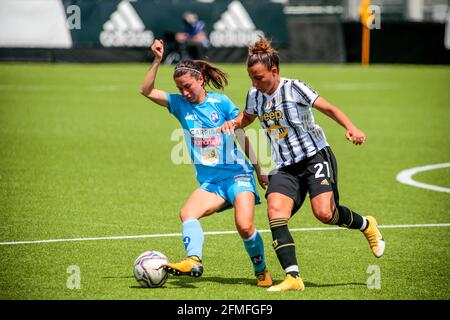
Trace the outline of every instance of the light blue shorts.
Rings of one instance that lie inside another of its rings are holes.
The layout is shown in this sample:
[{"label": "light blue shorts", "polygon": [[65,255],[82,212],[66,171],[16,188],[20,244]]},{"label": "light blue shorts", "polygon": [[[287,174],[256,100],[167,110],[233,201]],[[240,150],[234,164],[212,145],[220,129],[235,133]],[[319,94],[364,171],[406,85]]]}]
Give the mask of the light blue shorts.
[{"label": "light blue shorts", "polygon": [[207,191],[215,193],[222,197],[226,201],[228,205],[220,210],[219,212],[230,208],[234,206],[234,201],[236,196],[240,193],[245,191],[249,191],[254,193],[255,197],[255,205],[260,204],[260,198],[256,186],[253,174],[241,174],[219,181],[215,183],[210,183],[206,182],[201,184],[199,187]]}]

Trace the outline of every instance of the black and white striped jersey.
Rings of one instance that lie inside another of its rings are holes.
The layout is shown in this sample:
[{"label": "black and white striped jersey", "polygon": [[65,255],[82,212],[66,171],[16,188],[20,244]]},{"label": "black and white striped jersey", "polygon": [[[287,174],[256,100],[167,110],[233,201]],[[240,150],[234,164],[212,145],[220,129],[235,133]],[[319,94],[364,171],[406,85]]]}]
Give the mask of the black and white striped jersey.
[{"label": "black and white striped jersey", "polygon": [[252,115],[257,115],[262,126],[266,133],[271,149],[272,158],[278,168],[286,166],[295,163],[312,156],[326,146],[328,146],[323,130],[314,121],[314,117],[311,109],[315,101],[319,96],[316,92],[301,81],[286,78],[282,78],[277,89],[272,95],[268,95],[257,90],[253,87],[248,91],[246,103],[245,112]]}]

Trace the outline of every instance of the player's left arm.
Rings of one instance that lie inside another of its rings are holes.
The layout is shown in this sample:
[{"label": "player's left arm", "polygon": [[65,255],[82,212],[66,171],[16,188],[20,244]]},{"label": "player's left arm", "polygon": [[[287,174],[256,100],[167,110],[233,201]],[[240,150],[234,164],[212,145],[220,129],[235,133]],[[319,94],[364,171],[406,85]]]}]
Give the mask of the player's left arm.
[{"label": "player's left arm", "polygon": [[346,138],[354,144],[359,145],[364,143],[366,139],[364,132],[357,128],[345,114],[345,113],[322,97],[319,96],[314,102],[313,107],[320,111],[326,115],[334,120],[346,129]]}]

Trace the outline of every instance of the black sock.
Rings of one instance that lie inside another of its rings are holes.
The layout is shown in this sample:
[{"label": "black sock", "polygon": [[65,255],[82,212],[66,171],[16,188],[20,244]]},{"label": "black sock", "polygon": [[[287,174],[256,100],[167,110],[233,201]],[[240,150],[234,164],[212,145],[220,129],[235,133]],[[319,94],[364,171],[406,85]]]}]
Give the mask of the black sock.
[{"label": "black sock", "polygon": [[[272,245],[275,250],[278,259],[281,265],[284,270],[291,266],[298,266],[295,249],[295,245],[291,235],[288,228],[288,219],[278,218],[280,219],[274,219],[269,221],[272,234],[273,241]],[[298,277],[298,270],[286,272],[291,275],[295,278]]]},{"label": "black sock", "polygon": [[364,220],[362,216],[348,208],[340,205],[337,205],[332,218],[328,223],[329,224],[347,228],[352,229],[359,229],[363,226]]}]

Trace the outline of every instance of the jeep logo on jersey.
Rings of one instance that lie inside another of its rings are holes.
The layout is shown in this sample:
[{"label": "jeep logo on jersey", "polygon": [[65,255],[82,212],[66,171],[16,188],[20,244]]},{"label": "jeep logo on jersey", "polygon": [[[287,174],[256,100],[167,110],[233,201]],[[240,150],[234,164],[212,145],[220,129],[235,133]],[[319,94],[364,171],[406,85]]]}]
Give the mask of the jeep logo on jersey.
[{"label": "jeep logo on jersey", "polygon": [[210,35],[210,41],[213,46],[218,47],[244,47],[251,43],[256,42],[261,37],[265,37],[263,31],[257,30],[253,22],[248,13],[240,1],[232,1],[228,6],[226,11],[221,15],[220,20],[215,23],[213,27],[213,30]]},{"label": "jeep logo on jersey", "polygon": [[220,119],[219,116],[218,112],[215,111],[211,113],[210,115],[210,119],[214,124],[215,122],[215,124],[219,122]]},{"label": "jeep logo on jersey", "polygon": [[111,14],[110,18],[103,26],[103,30],[100,34],[100,42],[105,47],[141,47],[148,46],[148,44],[153,42],[154,38],[153,32],[146,30],[143,22],[131,4],[126,0],[122,0],[119,4],[116,11]]},{"label": "jeep logo on jersey", "polygon": [[268,122],[266,121],[272,120],[277,121],[281,119],[282,119],[282,112],[280,111],[272,111],[268,113],[263,113],[262,117],[263,121]]}]

